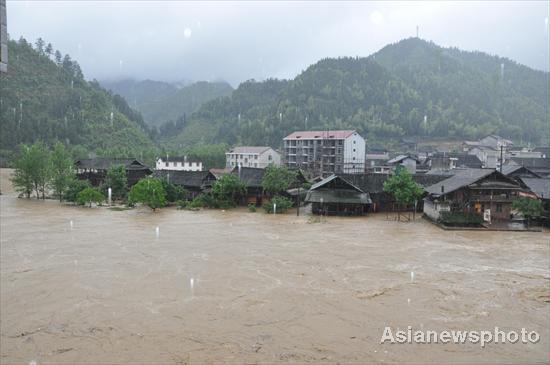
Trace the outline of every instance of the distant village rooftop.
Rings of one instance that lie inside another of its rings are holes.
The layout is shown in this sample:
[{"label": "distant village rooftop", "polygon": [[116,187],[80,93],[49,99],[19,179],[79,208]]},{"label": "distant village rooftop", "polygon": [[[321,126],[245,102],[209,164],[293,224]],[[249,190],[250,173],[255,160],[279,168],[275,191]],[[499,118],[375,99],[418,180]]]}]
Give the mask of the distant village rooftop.
[{"label": "distant village rooftop", "polygon": [[325,138],[340,139],[344,139],[356,133],[356,130],[329,130],[325,131],[297,131],[292,133],[284,138],[284,140],[293,139],[314,139],[319,138],[317,139]]}]

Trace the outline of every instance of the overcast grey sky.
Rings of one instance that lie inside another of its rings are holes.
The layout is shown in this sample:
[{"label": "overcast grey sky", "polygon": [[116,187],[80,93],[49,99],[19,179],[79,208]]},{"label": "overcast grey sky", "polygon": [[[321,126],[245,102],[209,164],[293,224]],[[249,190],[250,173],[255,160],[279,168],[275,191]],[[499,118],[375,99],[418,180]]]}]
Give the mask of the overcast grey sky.
[{"label": "overcast grey sky", "polygon": [[268,77],[291,78],[321,58],[341,56],[367,56],[385,45],[414,35],[419,24],[420,37],[444,46],[453,46],[466,50],[478,50],[507,57],[537,69],[549,70],[549,1],[429,2],[328,2],[254,1],[238,2],[129,1],[29,1],[7,0],[8,30],[13,40],[23,36],[32,42],[40,36],[63,53],[68,53],[79,62],[87,78],[109,79],[126,77],[172,81],[184,79],[197,80],[225,79],[235,85],[250,78],[263,79]]}]

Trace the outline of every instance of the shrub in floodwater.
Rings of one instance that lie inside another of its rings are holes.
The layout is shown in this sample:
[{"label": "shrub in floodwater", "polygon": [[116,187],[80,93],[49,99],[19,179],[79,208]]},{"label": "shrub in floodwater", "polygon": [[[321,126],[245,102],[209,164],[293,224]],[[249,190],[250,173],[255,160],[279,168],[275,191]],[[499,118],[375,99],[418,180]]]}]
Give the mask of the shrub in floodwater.
[{"label": "shrub in floodwater", "polygon": [[464,212],[442,212],[441,215],[440,222],[446,225],[451,226],[481,226],[483,223],[483,217],[477,214]]},{"label": "shrub in floodwater", "polygon": [[90,181],[86,180],[80,180],[76,179],[72,181],[71,181],[64,195],[64,200],[71,202],[77,203],[77,197],[80,192],[87,188],[91,187]]},{"label": "shrub in floodwater", "polygon": [[189,208],[193,208],[212,207],[217,207],[216,203],[212,196],[212,195],[206,193],[202,193],[198,195],[186,206]]},{"label": "shrub in floodwater", "polygon": [[274,204],[276,204],[276,212],[277,214],[286,212],[287,210],[293,206],[293,202],[290,199],[283,196],[275,195],[270,201],[266,201],[262,206],[263,209],[268,213],[273,213]]},{"label": "shrub in floodwater", "polygon": [[93,202],[94,203],[99,204],[105,200],[104,195],[96,188],[87,187],[85,189],[78,193],[77,198],[77,202],[82,205],[87,204],[91,207]]},{"label": "shrub in floodwater", "polygon": [[256,208],[255,204],[251,203],[249,204],[248,205],[248,211],[251,212],[256,212]]},{"label": "shrub in floodwater", "polygon": [[175,202],[177,209],[184,209],[188,207],[189,203],[188,201],[182,200],[178,200]]}]

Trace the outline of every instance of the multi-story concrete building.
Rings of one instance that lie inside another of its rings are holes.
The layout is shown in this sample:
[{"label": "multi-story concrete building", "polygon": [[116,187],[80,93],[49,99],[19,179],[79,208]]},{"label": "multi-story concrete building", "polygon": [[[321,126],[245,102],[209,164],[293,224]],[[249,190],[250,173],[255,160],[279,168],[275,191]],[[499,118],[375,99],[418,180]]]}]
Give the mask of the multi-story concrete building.
[{"label": "multi-story concrete building", "polygon": [[238,166],[247,167],[264,168],[271,164],[277,165],[281,165],[281,155],[270,147],[262,146],[238,146],[240,147],[235,147],[228,152],[226,152],[226,168],[233,168]]},{"label": "multi-story concrete building", "polygon": [[0,0],[0,72],[7,72],[8,54],[8,42],[7,23],[6,0]]},{"label": "multi-story concrete building", "polygon": [[364,173],[365,169],[365,156],[366,144],[365,139],[358,134],[355,130],[340,130],[332,131],[298,131],[291,134],[284,138],[284,163],[291,168],[299,168],[308,172],[316,176],[321,176],[325,177],[337,173],[345,173],[349,174],[360,173]]},{"label": "multi-story concrete building", "polygon": [[196,159],[190,158],[186,156],[178,157],[167,156],[165,157],[159,157],[156,162],[156,170],[184,171],[202,171],[203,167],[202,162]]}]

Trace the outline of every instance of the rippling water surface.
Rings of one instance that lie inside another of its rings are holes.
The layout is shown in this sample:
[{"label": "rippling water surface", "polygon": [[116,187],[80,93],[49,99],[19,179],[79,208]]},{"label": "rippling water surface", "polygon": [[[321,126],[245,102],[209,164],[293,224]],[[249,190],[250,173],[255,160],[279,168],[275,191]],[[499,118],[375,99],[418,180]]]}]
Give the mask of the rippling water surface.
[{"label": "rippling water surface", "polygon": [[[84,208],[47,201],[17,199],[2,170],[0,275],[1,363],[164,363],[472,363],[550,363],[550,251],[548,231],[540,233],[506,232],[444,231],[420,219],[406,224],[387,220],[385,215],[374,215],[364,218],[330,218],[318,223],[310,223],[307,216],[276,216],[242,210],[193,212],[164,209],[154,213],[144,208],[117,212],[104,208]],[[379,344],[384,326],[405,328],[409,325],[416,329],[451,330],[491,330],[496,326],[508,330],[537,330],[542,337],[538,344],[491,344],[482,349],[477,345],[399,345]]]}]

